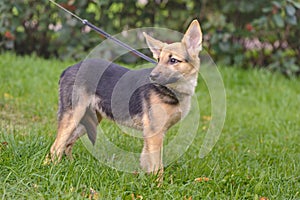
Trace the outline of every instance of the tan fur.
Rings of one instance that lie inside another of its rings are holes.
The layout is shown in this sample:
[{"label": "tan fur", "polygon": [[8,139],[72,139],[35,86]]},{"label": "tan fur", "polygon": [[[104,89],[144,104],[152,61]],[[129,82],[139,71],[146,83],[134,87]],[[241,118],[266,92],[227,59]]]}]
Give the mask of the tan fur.
[{"label": "tan fur", "polygon": [[180,120],[181,116],[181,111],[179,106],[174,106],[163,103],[160,98],[158,98],[154,93],[151,98],[151,105],[150,109],[145,112],[143,118],[144,130],[143,134],[144,140],[144,146],[141,157],[141,165],[144,170],[148,172],[156,172],[160,169],[162,169],[162,160],[161,153],[163,142],[163,138],[167,130],[173,125]]}]

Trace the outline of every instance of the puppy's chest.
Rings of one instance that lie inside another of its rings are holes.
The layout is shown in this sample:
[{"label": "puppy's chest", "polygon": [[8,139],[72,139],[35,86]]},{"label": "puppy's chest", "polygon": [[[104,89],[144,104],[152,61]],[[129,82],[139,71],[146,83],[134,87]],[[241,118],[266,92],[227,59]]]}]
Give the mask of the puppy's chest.
[{"label": "puppy's chest", "polygon": [[191,98],[192,97],[188,96],[183,98],[179,101],[179,106],[181,113],[181,118],[182,118],[186,117],[190,110],[191,104]]}]

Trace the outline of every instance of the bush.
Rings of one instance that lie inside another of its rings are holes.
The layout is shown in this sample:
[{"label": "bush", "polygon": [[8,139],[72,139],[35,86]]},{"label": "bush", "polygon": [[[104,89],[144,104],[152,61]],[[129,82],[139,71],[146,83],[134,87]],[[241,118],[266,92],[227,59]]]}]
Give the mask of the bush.
[{"label": "bush", "polygon": [[[54,56],[62,58],[73,58],[78,59],[95,39],[86,34],[81,32],[82,25],[73,18],[62,13],[47,0],[36,1],[32,0],[16,1],[2,0],[0,4],[1,21],[0,22],[1,44],[1,49],[11,49],[15,51],[19,54],[29,54],[34,52],[39,56],[47,58]],[[88,1],[80,1],[76,7],[74,5],[62,4],[72,11],[76,11],[77,14],[84,14],[88,4]]]},{"label": "bush", "polygon": [[[165,27],[183,32],[193,18],[198,18],[201,22],[205,37],[204,46],[217,62],[227,65],[234,65],[247,68],[252,67],[266,67],[272,70],[278,70],[287,75],[300,74],[300,43],[299,39],[300,31],[300,3],[295,0],[278,1],[260,0],[251,1],[247,0],[234,1],[218,0],[204,1],[177,0],[171,1],[149,1],[145,0],[133,1],[128,0],[117,2],[107,0],[101,1],[82,0],[78,1],[64,0],[59,4],[112,34],[128,29],[151,26]],[[2,0],[0,4],[0,50],[13,50],[20,54],[28,54],[33,53],[47,58],[55,56],[61,59],[71,58],[76,60],[82,59],[88,50],[101,42],[98,34],[85,28],[79,21],[66,14],[46,0],[37,1],[33,0],[16,1]]]},{"label": "bush", "polygon": [[299,21],[300,15],[300,3],[291,0],[279,2],[275,1],[252,1],[250,5],[246,0],[228,2],[222,1],[216,4],[217,12],[213,12],[206,16],[204,30],[208,32],[208,44],[209,52],[214,56],[216,60],[227,65],[234,65],[247,68],[252,67],[266,67],[272,70],[277,70],[289,76],[293,74],[300,74],[300,43],[299,39],[300,31],[300,25]]}]

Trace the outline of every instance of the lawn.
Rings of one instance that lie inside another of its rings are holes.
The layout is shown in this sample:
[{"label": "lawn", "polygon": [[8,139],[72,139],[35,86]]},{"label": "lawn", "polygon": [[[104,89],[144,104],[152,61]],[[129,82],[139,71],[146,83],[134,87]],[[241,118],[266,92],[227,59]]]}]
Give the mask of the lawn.
[{"label": "lawn", "polygon": [[[0,55],[0,193],[2,199],[118,199],[255,199],[259,199],[264,197],[268,199],[300,199],[300,96],[300,79],[294,78],[288,79],[279,74],[257,69],[247,70],[231,67],[219,67],[226,88],[227,112],[225,124],[219,140],[210,153],[205,158],[199,158],[199,151],[210,120],[210,100],[207,88],[203,80],[199,77],[199,85],[197,89],[198,101],[201,112],[200,124],[196,136],[191,145],[179,159],[166,166],[163,184],[158,188],[154,177],[143,173],[138,174],[123,172],[109,167],[95,159],[87,150],[81,141],[77,142],[73,149],[74,161],[64,159],[57,165],[46,163],[45,158],[56,135],[56,117],[58,97],[58,81],[61,71],[74,62],[63,62],[55,60],[45,60],[34,57],[20,57],[6,53]],[[134,152],[141,152],[142,141],[128,136],[106,120],[100,127],[108,134],[109,139],[119,146]],[[167,142],[171,138],[176,129],[174,127],[166,137]]]}]

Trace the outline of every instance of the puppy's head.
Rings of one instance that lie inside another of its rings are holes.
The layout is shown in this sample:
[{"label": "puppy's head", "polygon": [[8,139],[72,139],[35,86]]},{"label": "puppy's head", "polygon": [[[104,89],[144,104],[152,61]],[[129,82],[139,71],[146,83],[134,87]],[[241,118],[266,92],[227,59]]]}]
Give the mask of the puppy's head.
[{"label": "puppy's head", "polygon": [[200,60],[198,56],[199,53],[202,48],[202,34],[200,26],[197,20],[194,20],[190,25],[182,39],[181,42],[179,42],[168,44],[155,39],[144,33],[147,43],[150,49],[153,54],[153,57],[157,59],[158,62],[157,66],[153,70],[150,75],[150,80],[157,83],[164,85],[172,84],[176,82],[180,79],[189,79],[198,73],[200,65]]}]

